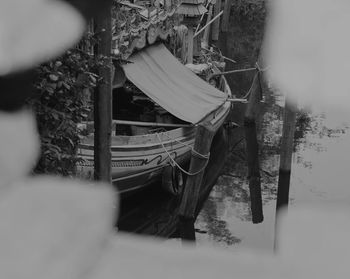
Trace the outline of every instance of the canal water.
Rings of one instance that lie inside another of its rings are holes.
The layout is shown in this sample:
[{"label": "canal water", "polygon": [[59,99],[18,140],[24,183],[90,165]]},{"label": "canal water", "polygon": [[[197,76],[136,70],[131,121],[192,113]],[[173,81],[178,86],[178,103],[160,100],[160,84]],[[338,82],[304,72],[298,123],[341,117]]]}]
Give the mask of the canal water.
[{"label": "canal water", "polygon": [[[278,179],[279,159],[279,147],[282,130],[283,107],[284,103],[283,99],[277,91],[267,87],[266,81],[263,85],[264,100],[261,106],[259,120],[257,124],[258,138],[260,149],[260,159],[264,220],[261,224],[252,224],[251,219],[249,189],[248,185],[243,128],[237,128],[229,132],[229,142],[228,157],[220,176],[203,207],[195,223],[197,246],[212,246],[235,250],[242,248],[272,252],[274,246],[276,199]],[[336,109],[325,111],[321,110],[313,111],[304,109],[298,112],[297,119],[291,177],[289,212],[302,204],[306,204],[330,202],[342,203],[350,200],[350,189],[348,179],[350,160],[348,144],[350,143],[350,113]],[[233,14],[230,19],[230,30],[226,33],[221,33],[219,41],[216,45],[221,49],[224,55],[233,59],[238,63],[227,62],[226,66],[227,70],[253,67],[258,60],[264,32],[264,16],[260,9],[252,11],[252,18],[232,10]],[[154,215],[157,223],[145,232],[156,236],[161,228],[176,219],[170,203],[164,198],[164,218],[159,219],[159,207],[154,206],[159,198],[151,194],[149,200],[143,196],[141,200],[148,203],[146,207],[140,205],[137,210],[141,213],[136,214],[140,220],[152,220]],[[226,76],[232,91],[238,98],[246,95],[255,73],[247,72]],[[230,118],[239,124],[243,124],[244,105],[236,105]],[[126,223],[118,227],[127,231],[134,231],[129,224],[138,221],[126,214]],[[261,4],[264,0],[256,0],[255,3]],[[140,203],[132,202],[133,206]],[[145,231],[141,226],[140,231]]]},{"label": "canal water", "polygon": [[[249,194],[245,156],[245,149],[242,128],[238,128],[230,133],[230,142],[231,148],[223,171],[196,221],[196,234],[198,245],[206,245],[223,247],[227,249],[250,248],[255,250],[272,251],[274,244],[275,213],[279,162],[279,146],[282,130],[283,106],[284,102],[277,91],[267,88],[266,81],[264,91],[265,101],[261,111],[257,128],[260,148],[260,159],[264,218],[264,222],[260,224],[252,224],[249,201]],[[349,150],[350,136],[349,126],[350,120],[350,113],[334,108],[326,111],[322,110],[312,111],[304,109],[302,113],[298,113],[297,120],[291,177],[290,194],[290,211],[302,204],[306,204],[330,202],[342,203],[350,200],[350,189],[348,181],[348,177],[350,162]],[[236,8],[231,10],[230,28],[227,33],[221,33],[219,40],[216,44],[227,57],[234,59],[236,63],[226,62],[226,70],[248,68],[254,66],[256,61],[260,60],[260,51],[263,39],[265,18],[264,1],[256,0],[254,5],[249,5],[248,13],[242,13]],[[239,97],[244,96],[249,89],[254,73],[247,72],[227,76],[232,92]],[[233,120],[241,124],[244,107],[235,106]]]},{"label": "canal water", "polygon": [[[279,143],[282,131],[283,103],[278,96],[271,91],[261,115],[258,127],[260,150],[260,163],[262,179],[262,185],[264,220],[262,224],[252,224],[251,218],[248,182],[246,178],[247,170],[245,159],[244,141],[240,142],[242,133],[239,128],[233,132],[230,139],[235,147],[230,153],[222,174],[219,178],[201,212],[196,222],[196,234],[198,245],[223,247],[228,249],[247,248],[273,252],[274,240],[275,212],[279,162]],[[350,200],[350,187],[348,187],[348,177],[350,162],[350,157],[348,153],[350,140],[349,124],[350,120],[350,113],[333,109],[326,112],[299,112],[297,116],[297,123],[291,177],[289,211],[301,204],[307,204],[329,202],[342,203]]]}]

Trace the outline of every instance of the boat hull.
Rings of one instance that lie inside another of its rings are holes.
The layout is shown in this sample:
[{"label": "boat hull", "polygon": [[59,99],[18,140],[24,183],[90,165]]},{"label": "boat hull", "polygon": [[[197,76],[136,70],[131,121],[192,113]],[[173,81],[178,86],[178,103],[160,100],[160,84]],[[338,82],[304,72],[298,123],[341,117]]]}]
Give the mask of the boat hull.
[{"label": "boat hull", "polygon": [[[188,127],[183,127],[163,132],[142,135],[130,136],[112,136],[112,142],[111,146],[112,160],[111,164],[112,170],[112,182],[118,189],[121,194],[129,193],[147,186],[160,179],[165,167],[176,164],[183,166],[189,162],[194,144],[197,125],[193,125]],[[81,159],[77,166],[77,172],[80,177],[91,179],[93,178],[94,158],[94,141],[92,136],[85,138],[80,144],[78,153]],[[218,130],[223,124],[230,111],[231,103],[227,101],[216,110],[212,112],[203,119],[200,123],[210,122],[215,130]],[[231,93],[225,80],[224,79],[223,89],[230,97]]]},{"label": "boat hull", "polygon": [[[114,142],[119,142],[119,145],[112,145],[111,151],[112,153],[112,160],[111,164],[112,170],[112,181],[117,187],[120,193],[127,193],[147,186],[159,179],[163,171],[164,167],[168,166],[174,161],[178,164],[183,165],[189,160],[194,141],[195,131],[195,127],[189,128],[181,128],[166,132],[141,136],[131,136],[125,139],[125,136],[113,138]],[[94,157],[93,143],[91,139],[83,141],[79,148],[79,155],[81,159],[77,167],[77,171],[80,177],[91,179],[93,178]]]}]

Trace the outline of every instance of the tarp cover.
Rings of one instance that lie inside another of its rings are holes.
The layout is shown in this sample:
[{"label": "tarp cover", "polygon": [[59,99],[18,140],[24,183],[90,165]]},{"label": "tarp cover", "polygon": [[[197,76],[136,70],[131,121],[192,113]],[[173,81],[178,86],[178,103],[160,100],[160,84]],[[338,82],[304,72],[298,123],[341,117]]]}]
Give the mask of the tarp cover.
[{"label": "tarp cover", "polygon": [[178,61],[166,48],[163,44],[158,45],[154,45],[130,57],[129,60],[134,63],[129,63],[123,66],[128,79],[143,92],[151,98],[162,107],[172,114],[181,119],[195,124],[202,120],[204,117],[224,103],[227,97],[225,93],[218,90],[197,76]]}]

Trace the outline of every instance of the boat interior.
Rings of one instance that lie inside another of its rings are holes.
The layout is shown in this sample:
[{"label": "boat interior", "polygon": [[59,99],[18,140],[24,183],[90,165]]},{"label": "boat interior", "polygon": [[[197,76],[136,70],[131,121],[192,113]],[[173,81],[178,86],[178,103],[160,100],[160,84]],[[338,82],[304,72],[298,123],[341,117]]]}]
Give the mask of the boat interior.
[{"label": "boat interior", "polygon": [[[158,143],[159,139],[153,136],[157,134],[163,138],[169,140],[170,132],[172,137],[181,137],[193,132],[194,125],[173,115],[159,105],[144,93],[127,78],[122,86],[113,89],[112,102],[112,145],[119,145],[130,144],[130,142],[140,143],[152,139]],[[82,142],[89,143],[93,143],[93,121],[85,123],[85,128],[83,132],[84,138]],[[208,83],[220,90],[226,92],[227,88],[226,80],[222,77],[218,77],[214,79],[209,79]],[[205,80],[205,76],[197,75]]]},{"label": "boat interior", "polygon": [[114,131],[116,136],[134,136],[166,131],[181,127],[190,126],[190,123],[184,121],[171,114],[156,103],[150,98],[138,89],[137,87],[127,80],[123,87],[117,88],[113,90],[113,106],[112,108],[113,124]]}]

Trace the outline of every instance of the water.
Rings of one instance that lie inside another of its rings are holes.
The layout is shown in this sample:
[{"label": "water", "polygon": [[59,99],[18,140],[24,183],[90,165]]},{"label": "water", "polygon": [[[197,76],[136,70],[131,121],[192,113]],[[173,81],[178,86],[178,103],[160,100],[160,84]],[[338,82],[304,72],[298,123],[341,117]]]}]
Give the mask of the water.
[{"label": "water", "polygon": [[[266,105],[262,115],[262,120],[258,128],[261,153],[260,164],[261,168],[263,197],[264,222],[260,224],[252,224],[250,211],[248,182],[246,178],[247,170],[244,158],[244,148],[238,145],[231,153],[224,170],[224,174],[220,176],[196,222],[197,233],[196,235],[199,245],[207,245],[223,247],[229,249],[245,248],[269,251],[273,250],[274,238],[275,212],[279,162],[279,154],[278,147],[282,129],[282,110],[274,98],[269,98],[270,104]],[[333,110],[326,113],[298,113],[292,168],[290,191],[290,211],[304,203],[345,202],[350,201],[350,189],[348,179],[350,160],[348,153],[350,138],[349,126],[350,114]],[[239,138],[242,133],[238,129],[230,140]]]},{"label": "water", "polygon": [[292,200],[291,205],[296,206],[300,203],[320,202],[324,201],[329,202],[343,202],[350,201],[350,192],[348,179],[350,160],[348,152],[350,140],[349,126],[347,122],[350,118],[348,113],[336,112],[333,111],[326,114],[311,115],[310,120],[310,124],[304,137],[300,139],[293,157],[293,169],[291,195]]}]

